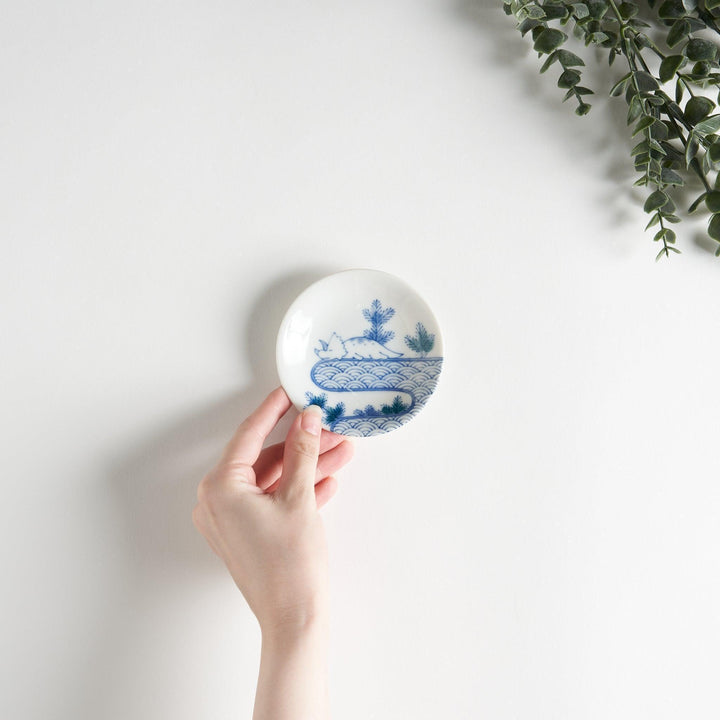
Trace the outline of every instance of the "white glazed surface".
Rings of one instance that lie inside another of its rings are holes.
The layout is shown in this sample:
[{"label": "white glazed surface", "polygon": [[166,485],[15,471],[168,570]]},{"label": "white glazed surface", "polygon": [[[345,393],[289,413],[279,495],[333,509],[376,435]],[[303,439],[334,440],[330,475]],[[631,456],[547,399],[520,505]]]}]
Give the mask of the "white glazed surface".
[{"label": "white glazed surface", "polygon": [[[400,427],[420,411],[435,387],[443,355],[442,340],[437,320],[425,301],[404,280],[385,272],[367,269],[356,269],[333,274],[315,283],[301,293],[288,310],[278,332],[276,357],[281,383],[297,408],[301,409],[319,396],[329,409],[342,402],[344,419],[329,421],[326,411],[325,427],[339,433],[358,436],[381,434]],[[414,401],[413,378],[418,378],[423,393],[413,411],[396,414],[370,413],[370,417],[358,417],[356,413],[368,414],[365,408],[386,409],[396,396],[409,407]],[[323,385],[317,374],[320,368],[339,359],[341,365],[357,371],[348,382],[333,380],[330,386]],[[422,357],[407,344],[416,337],[418,322],[431,339],[431,349]],[[376,331],[388,338],[373,339],[373,327],[366,316],[372,309],[373,302],[379,302],[379,310],[390,316]],[[372,388],[392,386],[388,376],[399,386],[394,390]],[[380,377],[367,377],[374,367],[379,367]],[[400,377],[394,366],[402,363],[405,373]],[[427,364],[433,364],[433,378],[427,378]]]}]

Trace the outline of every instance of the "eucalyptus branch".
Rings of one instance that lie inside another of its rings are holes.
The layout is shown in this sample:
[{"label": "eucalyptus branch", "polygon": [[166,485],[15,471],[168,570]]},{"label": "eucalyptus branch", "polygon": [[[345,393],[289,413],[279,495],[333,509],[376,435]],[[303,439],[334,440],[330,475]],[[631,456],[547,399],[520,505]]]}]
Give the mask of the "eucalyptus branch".
[{"label": "eucalyptus branch", "polygon": [[[687,210],[692,214],[703,202],[709,212],[708,235],[720,243],[720,119],[715,101],[707,94],[720,89],[720,50],[715,42],[694,35],[702,29],[719,34],[720,0],[600,0],[504,0],[505,13],[514,16],[522,36],[531,34],[534,48],[540,57],[547,56],[539,72],[545,73],[556,61],[562,69],[557,84],[566,91],[564,99],[575,98],[577,115],[587,115],[591,108],[584,98],[594,92],[580,84],[584,59],[564,47],[569,35],[560,28],[566,28],[587,47],[591,45],[607,52],[609,65],[622,55],[629,71],[609,89],[612,96],[624,96],[628,109],[627,121],[633,136],[640,135],[642,139],[631,151],[636,170],[642,174],[634,184],[652,188],[643,208],[651,215],[647,228],[660,225],[653,239],[663,245],[657,257],[680,251],[674,247],[677,234],[667,225],[680,222],[670,192],[684,184],[688,176],[697,176],[704,189]],[[650,23],[639,18],[641,3],[650,15]],[[674,100],[663,88],[669,84],[674,85]],[[648,28],[653,31],[654,40],[645,32]],[[720,257],[720,244],[715,254]]]}]

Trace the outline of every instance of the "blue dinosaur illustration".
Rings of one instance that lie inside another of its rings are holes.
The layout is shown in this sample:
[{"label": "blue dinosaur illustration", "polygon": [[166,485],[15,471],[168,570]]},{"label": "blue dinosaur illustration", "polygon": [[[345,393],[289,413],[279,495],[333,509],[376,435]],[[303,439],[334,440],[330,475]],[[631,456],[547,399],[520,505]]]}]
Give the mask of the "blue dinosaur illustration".
[{"label": "blue dinosaur illustration", "polygon": [[320,347],[316,348],[315,352],[321,360],[334,359],[375,359],[397,357],[401,357],[403,353],[391,350],[381,343],[363,336],[352,337],[345,340],[336,333],[332,334],[327,342],[320,340]]}]

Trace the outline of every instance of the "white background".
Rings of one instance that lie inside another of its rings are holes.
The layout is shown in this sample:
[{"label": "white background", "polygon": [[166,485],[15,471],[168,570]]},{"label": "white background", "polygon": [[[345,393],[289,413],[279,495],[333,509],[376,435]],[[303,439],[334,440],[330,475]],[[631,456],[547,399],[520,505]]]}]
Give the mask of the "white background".
[{"label": "white background", "polygon": [[599,91],[589,118],[577,118],[554,85],[558,71],[539,77],[537,59],[492,0],[428,0],[58,3],[5,3],[0,31],[1,417],[3,472],[0,715],[9,720],[249,718],[258,664],[259,634],[241,595],[190,523],[195,487],[238,422],[276,383],[274,336],[286,306],[311,280],[347,267],[375,267],[400,275],[426,297],[445,331],[446,365],[436,398],[414,422],[389,436],[362,442],[325,517],[331,552],[333,599],[331,689],[335,719],[715,719],[720,711],[720,600],[719,547],[720,268],[698,224],[679,225],[680,256],[658,263],[630,166],[622,100],[605,102],[606,89],[625,69],[591,69],[586,82]]}]

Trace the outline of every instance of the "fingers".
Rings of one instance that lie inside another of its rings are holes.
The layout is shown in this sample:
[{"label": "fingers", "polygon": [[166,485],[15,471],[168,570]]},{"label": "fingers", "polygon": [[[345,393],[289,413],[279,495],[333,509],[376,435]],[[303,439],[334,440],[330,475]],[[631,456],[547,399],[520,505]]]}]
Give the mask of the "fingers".
[{"label": "fingers", "polygon": [[[333,446],[323,453],[323,441],[322,436],[320,448],[321,452],[319,456],[315,476],[315,483],[330,475],[335,474],[351,460],[354,453],[354,446],[352,442],[348,440],[343,440],[341,436],[334,436],[338,439],[333,439]],[[258,486],[262,488],[266,493],[273,493],[277,489],[279,481],[279,477],[282,470],[282,457],[278,463],[277,470],[272,481],[268,478],[258,479]]]},{"label": "fingers", "polygon": [[238,428],[225,450],[221,462],[233,464],[253,465],[258,458],[268,434],[273,430],[277,423],[290,407],[291,403],[283,388],[276,388],[262,403]]},{"label": "fingers", "polygon": [[275,494],[281,498],[291,503],[309,501],[314,497],[314,487],[319,453],[322,418],[322,412],[319,407],[311,405],[298,416],[289,431],[285,442],[282,474]]},{"label": "fingers", "polygon": [[[284,442],[265,448],[261,453],[254,467],[257,478],[257,486],[268,492],[273,492],[275,484],[281,475],[284,446]],[[320,451],[319,466],[323,463],[323,455],[345,441],[342,436],[323,429],[320,439]],[[317,480],[337,470],[329,470],[323,475],[316,476]]]},{"label": "fingers", "polygon": [[335,477],[330,476],[323,479],[315,485],[315,492],[316,504],[318,509],[322,508],[335,494],[338,487],[338,483]]}]

